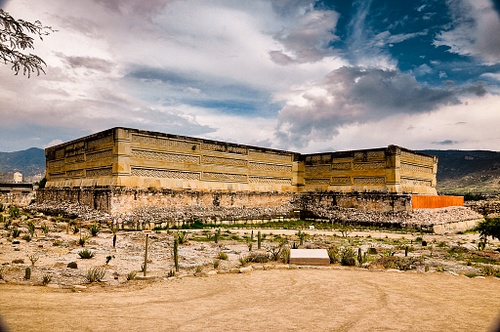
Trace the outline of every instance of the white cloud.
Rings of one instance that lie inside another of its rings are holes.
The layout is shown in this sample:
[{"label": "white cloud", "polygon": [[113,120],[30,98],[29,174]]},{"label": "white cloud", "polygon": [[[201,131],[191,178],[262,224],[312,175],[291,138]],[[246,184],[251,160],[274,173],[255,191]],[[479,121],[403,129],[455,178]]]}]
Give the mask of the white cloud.
[{"label": "white cloud", "polygon": [[497,62],[500,56],[500,33],[495,33],[500,31],[500,17],[493,7],[492,1],[486,0],[457,0],[448,2],[453,17],[451,29],[446,30],[437,35],[434,44],[437,46],[446,46],[450,48],[450,52],[456,53],[461,55],[472,56],[480,58],[486,62]]},{"label": "white cloud", "polygon": [[478,145],[483,149],[498,150],[500,143],[500,135],[497,124],[500,123],[500,113],[497,108],[500,100],[498,95],[489,94],[485,97],[474,97],[462,98],[462,103],[455,105],[444,106],[429,113],[407,114],[395,114],[387,117],[358,124],[347,124],[338,128],[338,133],[335,137],[325,140],[320,139],[321,135],[314,136],[308,147],[300,150],[310,152],[367,148],[374,147],[381,147],[393,144],[402,146],[412,149],[478,149]]}]

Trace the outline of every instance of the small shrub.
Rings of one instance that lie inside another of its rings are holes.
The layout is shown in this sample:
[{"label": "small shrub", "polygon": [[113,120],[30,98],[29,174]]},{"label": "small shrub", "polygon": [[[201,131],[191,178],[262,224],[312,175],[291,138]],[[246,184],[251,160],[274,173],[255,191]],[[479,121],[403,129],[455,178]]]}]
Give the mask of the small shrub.
[{"label": "small shrub", "polygon": [[290,262],[290,248],[287,246],[286,246],[282,248],[281,253],[281,258],[284,263],[287,264]]},{"label": "small shrub", "polygon": [[15,259],[11,261],[13,262],[11,263],[16,264],[24,264],[24,259]]},{"label": "small shrub", "polygon": [[10,207],[9,210],[9,214],[12,218],[16,218],[19,217],[20,213],[20,212],[19,208],[15,207]]},{"label": "small shrub", "polygon": [[299,230],[300,231],[296,234],[299,238],[300,242],[300,246],[302,246],[304,242],[305,238],[306,240],[307,235],[306,233]]},{"label": "small shrub", "polygon": [[76,225],[75,224],[72,228],[73,235],[74,234],[76,234],[80,232],[80,230],[78,226]]},{"label": "small shrub", "polygon": [[67,264],[68,269],[69,268],[76,269],[78,268],[77,262],[71,262]]},{"label": "small shrub", "polygon": [[218,259],[214,259],[213,261],[213,265],[214,269],[218,269],[218,268],[220,264],[220,260]]},{"label": "small shrub", "polygon": [[253,242],[249,239],[247,241],[247,246],[249,251],[252,251],[253,246]]},{"label": "small shrub", "polygon": [[[383,256],[373,261],[370,265],[375,267],[379,266],[388,269],[398,269],[404,271],[415,269],[417,265],[423,264],[423,257],[407,257],[387,256]],[[425,268],[427,273],[429,268],[427,265]]]},{"label": "small shrub", "polygon": [[260,263],[265,263],[269,262],[269,255],[264,253],[253,253],[247,257],[249,261],[249,262]]},{"label": "small shrub", "polygon": [[351,248],[345,247],[341,252],[341,257],[340,261],[341,265],[346,266],[355,266],[356,264],[355,253],[353,249]]},{"label": "small shrub", "polygon": [[197,265],[195,269],[196,274],[197,273],[201,273],[203,270],[203,266],[201,265]]},{"label": "small shrub", "polygon": [[113,257],[114,259],[114,255],[109,255],[107,256],[106,257],[106,265],[110,264],[109,263],[112,259]]},{"label": "small shrub", "polygon": [[63,242],[60,240],[54,240],[52,243],[53,246],[58,246],[62,245]]},{"label": "small shrub", "polygon": [[5,280],[5,278],[6,272],[7,272],[5,267],[4,266],[0,266],[0,280]]},{"label": "small shrub", "polygon": [[0,215],[0,222],[4,221],[4,227],[7,231],[9,229],[12,223],[11,219],[9,218],[4,218],[4,217],[1,213]]},{"label": "small shrub", "polygon": [[28,257],[32,264],[32,266],[34,266],[36,262],[37,262],[39,258],[38,256],[33,254],[34,255],[28,255]]},{"label": "small shrub", "polygon": [[88,283],[99,282],[103,279],[106,273],[106,270],[103,268],[96,267],[98,268],[90,268],[87,272],[85,276],[85,278]]},{"label": "small shrub", "polygon": [[13,238],[15,238],[19,237],[19,236],[21,233],[21,231],[16,227],[14,227],[11,232]]},{"label": "small shrub", "polygon": [[90,233],[92,237],[96,237],[98,234],[100,230],[100,226],[97,224],[95,223],[91,225],[89,229]]},{"label": "small shrub", "polygon": [[188,238],[188,233],[185,231],[181,232],[177,232],[176,235],[175,235],[179,244],[183,244],[187,242]]},{"label": "small shrub", "polygon": [[80,236],[78,243],[80,246],[84,247],[85,244],[88,238],[87,236]]},{"label": "small shrub", "polygon": [[28,231],[31,237],[33,237],[35,233],[35,226],[34,222],[30,220],[30,221],[27,222]]},{"label": "small shrub", "polygon": [[29,234],[27,234],[23,236],[22,239],[26,241],[26,242],[30,242],[32,238],[33,237]]},{"label": "small shrub", "polygon": [[226,260],[228,259],[228,255],[224,252],[220,251],[217,256],[218,259],[222,260]]},{"label": "small shrub", "polygon": [[126,277],[126,278],[128,281],[136,279],[135,278],[137,273],[136,271],[132,271],[128,273]]},{"label": "small shrub", "polygon": [[240,256],[239,258],[239,262],[241,266],[246,266],[249,262],[249,257],[247,256]]},{"label": "small shrub", "polygon": [[330,264],[334,264],[339,262],[339,250],[336,246],[332,245],[327,250],[328,255],[330,260]]},{"label": "small shrub", "polygon": [[280,245],[276,246],[274,246],[269,248],[268,251],[270,255],[272,260],[277,261],[279,260],[281,254],[282,246]]},{"label": "small shrub", "polygon": [[94,252],[90,251],[92,250],[85,249],[80,251],[79,250],[78,255],[79,255],[81,259],[90,259],[94,257]]},{"label": "small shrub", "polygon": [[496,268],[490,265],[486,265],[481,267],[481,273],[485,276],[493,276],[500,277],[500,269],[496,269]]},{"label": "small shrub", "polygon": [[41,227],[42,231],[45,234],[43,235],[47,235],[49,233],[50,229],[49,225],[45,224],[44,223]]},{"label": "small shrub", "polygon": [[176,273],[174,269],[172,269],[167,273],[167,277],[175,277],[175,273]]},{"label": "small shrub", "polygon": [[46,274],[47,275],[43,275],[41,284],[45,286],[46,285],[50,283],[52,279],[52,277],[50,275]]}]

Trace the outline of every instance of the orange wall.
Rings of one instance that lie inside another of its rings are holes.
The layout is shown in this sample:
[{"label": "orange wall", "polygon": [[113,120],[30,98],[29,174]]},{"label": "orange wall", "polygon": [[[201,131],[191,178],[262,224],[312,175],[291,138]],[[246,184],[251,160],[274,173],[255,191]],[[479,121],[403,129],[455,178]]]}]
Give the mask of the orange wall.
[{"label": "orange wall", "polygon": [[451,206],[464,206],[464,196],[428,196],[412,195],[412,209],[429,208],[441,208]]}]

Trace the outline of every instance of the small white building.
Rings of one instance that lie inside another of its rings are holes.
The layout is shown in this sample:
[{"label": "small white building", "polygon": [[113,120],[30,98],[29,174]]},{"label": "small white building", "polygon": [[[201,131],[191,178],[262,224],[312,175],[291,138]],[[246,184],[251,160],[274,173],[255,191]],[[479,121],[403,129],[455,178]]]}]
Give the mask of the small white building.
[{"label": "small white building", "polygon": [[13,179],[15,183],[21,183],[23,181],[23,177],[22,173],[18,172],[15,172],[13,175]]}]

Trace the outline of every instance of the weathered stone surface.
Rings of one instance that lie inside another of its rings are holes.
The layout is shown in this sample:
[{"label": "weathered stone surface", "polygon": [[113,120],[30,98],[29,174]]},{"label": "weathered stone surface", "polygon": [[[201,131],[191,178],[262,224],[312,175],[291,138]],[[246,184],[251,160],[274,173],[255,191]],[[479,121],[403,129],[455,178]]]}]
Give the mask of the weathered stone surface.
[{"label": "weathered stone surface", "polygon": [[[244,191],[267,192],[301,192],[310,191],[413,193],[436,195],[437,158],[395,146],[366,150],[305,154],[245,145],[125,128],[113,128],[108,130],[52,147],[46,149],[47,163],[47,187],[70,188],[87,188],[100,187],[175,189],[202,191],[220,191],[239,192]],[[81,200],[92,200],[84,191]],[[110,208],[103,205],[100,209]]]}]

